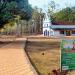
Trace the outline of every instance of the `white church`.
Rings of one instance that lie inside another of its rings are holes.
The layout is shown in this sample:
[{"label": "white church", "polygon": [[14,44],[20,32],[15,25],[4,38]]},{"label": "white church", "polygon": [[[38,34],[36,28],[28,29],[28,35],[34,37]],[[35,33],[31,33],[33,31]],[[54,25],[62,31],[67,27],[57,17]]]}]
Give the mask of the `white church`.
[{"label": "white church", "polygon": [[60,37],[65,36],[75,36],[75,25],[64,25],[62,24],[58,25],[54,25],[52,24],[50,19],[49,19],[47,15],[46,15],[45,19],[43,21],[43,35],[46,36],[51,37],[52,36],[56,36]]}]

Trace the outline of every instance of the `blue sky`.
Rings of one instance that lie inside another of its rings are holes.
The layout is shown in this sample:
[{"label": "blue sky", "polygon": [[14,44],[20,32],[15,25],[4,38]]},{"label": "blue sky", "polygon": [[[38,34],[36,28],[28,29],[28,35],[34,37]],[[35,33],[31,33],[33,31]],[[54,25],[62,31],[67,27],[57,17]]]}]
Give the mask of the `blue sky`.
[{"label": "blue sky", "polygon": [[[52,0],[29,0],[29,3],[33,6],[31,7],[37,6],[38,8],[42,8],[46,10],[47,9],[47,5],[51,2],[49,1],[54,1]],[[67,6],[74,6],[75,4],[75,0],[54,0],[56,4],[57,10],[64,8]]]}]

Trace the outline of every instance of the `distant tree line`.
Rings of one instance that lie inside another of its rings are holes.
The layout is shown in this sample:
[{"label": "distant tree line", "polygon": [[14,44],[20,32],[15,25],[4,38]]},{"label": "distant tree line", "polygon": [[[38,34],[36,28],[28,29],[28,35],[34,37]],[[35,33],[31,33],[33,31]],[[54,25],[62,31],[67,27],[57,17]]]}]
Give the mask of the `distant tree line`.
[{"label": "distant tree line", "polygon": [[33,22],[35,25],[35,29],[36,31],[34,32],[38,33],[42,32],[42,28],[43,22],[44,14],[41,8],[39,8],[35,6],[32,10],[32,18]]},{"label": "distant tree line", "polygon": [[67,7],[63,9],[58,12],[52,14],[51,18],[52,20],[52,22],[69,22],[74,23],[75,21],[75,7]]},{"label": "distant tree line", "polygon": [[61,5],[56,4],[55,1],[50,1],[48,8],[48,12],[49,16],[51,19],[52,23],[57,22],[65,22],[74,23],[75,21],[75,6],[71,7],[67,7],[66,5],[66,8],[64,8],[58,11],[56,11],[57,5],[59,6]]}]

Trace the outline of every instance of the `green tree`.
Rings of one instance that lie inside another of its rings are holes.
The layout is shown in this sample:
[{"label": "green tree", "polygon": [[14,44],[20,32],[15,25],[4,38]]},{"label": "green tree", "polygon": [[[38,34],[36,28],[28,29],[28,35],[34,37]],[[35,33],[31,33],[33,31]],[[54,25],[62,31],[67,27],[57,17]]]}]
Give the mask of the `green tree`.
[{"label": "green tree", "polygon": [[[1,29],[4,25],[5,24],[9,22],[9,20],[13,19],[13,17],[14,19],[13,14],[10,10],[15,8],[15,2],[9,2],[11,3],[5,2],[1,3],[0,1],[0,27]],[[12,5],[12,9],[11,7]]]},{"label": "green tree", "polygon": [[56,10],[56,5],[55,1],[50,1],[50,2],[48,6],[48,16],[50,17],[51,21],[54,21],[54,19],[52,15],[53,15],[55,8]]},{"label": "green tree", "polygon": [[60,11],[53,14],[54,21],[65,21],[74,22],[75,18],[74,19],[75,13],[75,12],[72,8],[68,7],[65,8]]},{"label": "green tree", "polygon": [[20,17],[20,19],[24,19],[28,21],[31,17],[32,15],[31,16],[32,9],[30,5],[28,4],[28,0],[1,0],[0,3],[0,28],[4,27],[5,24],[10,22],[11,19],[15,20],[16,16],[19,15]]},{"label": "green tree", "polygon": [[36,30],[35,28],[36,32],[37,33],[42,31],[42,26],[44,15],[41,8],[34,7],[32,11],[32,20],[34,20],[35,26]]}]

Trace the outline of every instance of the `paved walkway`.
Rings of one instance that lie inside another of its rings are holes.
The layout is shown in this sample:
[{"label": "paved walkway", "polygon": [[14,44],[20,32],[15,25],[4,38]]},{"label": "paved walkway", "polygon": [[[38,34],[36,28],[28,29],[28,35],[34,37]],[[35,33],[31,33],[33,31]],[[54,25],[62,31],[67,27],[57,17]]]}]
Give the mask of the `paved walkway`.
[{"label": "paved walkway", "polygon": [[31,65],[26,54],[25,55],[25,51],[23,50],[25,42],[26,41],[16,41],[18,42],[14,42],[6,45],[0,48],[0,75],[37,75],[36,71],[34,69]]}]

